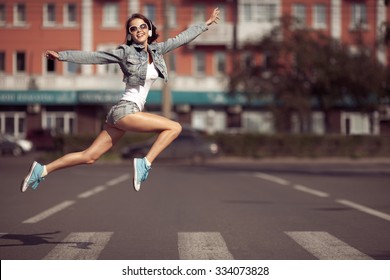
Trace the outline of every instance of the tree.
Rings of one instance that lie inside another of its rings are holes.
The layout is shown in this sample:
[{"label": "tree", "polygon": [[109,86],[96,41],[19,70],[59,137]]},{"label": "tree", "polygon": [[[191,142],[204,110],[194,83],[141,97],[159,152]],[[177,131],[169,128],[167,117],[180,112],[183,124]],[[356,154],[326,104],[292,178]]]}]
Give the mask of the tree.
[{"label": "tree", "polygon": [[322,32],[305,29],[297,28],[293,19],[286,17],[281,20],[281,24],[273,29],[269,34],[260,40],[246,44],[242,50],[262,57],[262,63],[245,68],[236,69],[231,75],[230,88],[231,93],[239,92],[247,96],[249,100],[269,98],[271,108],[275,114],[277,131],[286,132],[290,129],[287,121],[293,112],[300,118],[301,132],[310,132],[310,116],[313,109],[322,110],[325,116],[325,129],[329,132],[329,113],[334,109],[345,107],[352,107],[357,110],[364,111],[376,110],[383,90],[385,68],[376,60],[374,52],[363,43],[362,37],[358,36],[353,49],[349,46],[331,38]]}]

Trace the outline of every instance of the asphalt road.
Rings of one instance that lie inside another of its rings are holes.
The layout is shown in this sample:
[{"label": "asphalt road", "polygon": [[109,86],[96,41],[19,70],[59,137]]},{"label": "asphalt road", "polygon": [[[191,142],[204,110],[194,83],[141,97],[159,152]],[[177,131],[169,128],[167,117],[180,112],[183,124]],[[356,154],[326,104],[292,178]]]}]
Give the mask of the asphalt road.
[{"label": "asphalt road", "polygon": [[1,186],[0,191],[1,206],[0,217],[0,260],[81,259],[126,260],[230,259],[253,260],[370,259],[390,260],[390,168],[388,164],[372,162],[355,163],[335,161],[327,162],[297,162],[288,160],[275,162],[241,162],[234,160],[220,160],[205,166],[193,166],[181,163],[157,163],[138,193],[131,188],[131,161],[118,164],[106,164],[100,163],[90,166],[81,166],[59,171],[48,176],[37,190],[20,193],[19,186],[31,163],[31,157],[20,158],[2,157],[0,161]]}]

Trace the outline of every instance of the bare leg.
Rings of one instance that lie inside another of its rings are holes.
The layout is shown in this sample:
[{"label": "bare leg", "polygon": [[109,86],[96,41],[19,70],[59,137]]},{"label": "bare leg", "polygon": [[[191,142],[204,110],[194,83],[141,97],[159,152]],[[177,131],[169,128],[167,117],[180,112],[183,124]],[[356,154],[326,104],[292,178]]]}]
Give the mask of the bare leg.
[{"label": "bare leg", "polygon": [[115,127],[106,124],[104,129],[97,137],[90,147],[83,151],[79,152],[71,153],[67,154],[56,160],[46,165],[47,172],[49,173],[54,171],[60,169],[82,164],[91,164],[95,162],[102,155],[106,152],[122,137],[125,132]]},{"label": "bare leg", "polygon": [[175,140],[180,133],[182,129],[180,124],[164,117],[148,113],[143,112],[139,112],[134,114],[128,115],[117,122],[116,125],[119,129],[126,131],[141,132],[156,132],[160,133],[150,150],[146,156],[147,159],[151,164],[159,154],[174,140]]}]

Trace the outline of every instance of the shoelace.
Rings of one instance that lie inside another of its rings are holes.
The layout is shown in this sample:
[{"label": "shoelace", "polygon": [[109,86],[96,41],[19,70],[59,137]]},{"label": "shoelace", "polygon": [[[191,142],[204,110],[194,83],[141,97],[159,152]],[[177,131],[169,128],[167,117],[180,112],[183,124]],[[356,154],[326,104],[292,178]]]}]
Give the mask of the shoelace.
[{"label": "shoelace", "polygon": [[141,181],[142,182],[146,180],[148,176],[148,172],[150,168],[144,163],[144,168],[143,173],[140,179]]},{"label": "shoelace", "polygon": [[36,181],[35,181],[31,187],[31,188],[35,190],[39,185],[39,183],[45,179],[45,177],[38,177]]}]

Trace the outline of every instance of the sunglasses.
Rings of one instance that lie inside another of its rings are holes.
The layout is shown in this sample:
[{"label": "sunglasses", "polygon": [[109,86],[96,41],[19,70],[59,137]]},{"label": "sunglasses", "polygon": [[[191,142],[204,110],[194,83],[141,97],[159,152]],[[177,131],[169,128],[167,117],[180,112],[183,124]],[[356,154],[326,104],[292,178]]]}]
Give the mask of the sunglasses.
[{"label": "sunglasses", "polygon": [[134,26],[129,27],[129,31],[132,33],[134,33],[138,31],[138,29],[142,30],[146,30],[148,29],[148,25],[145,23],[142,24],[138,26],[132,25]]}]

